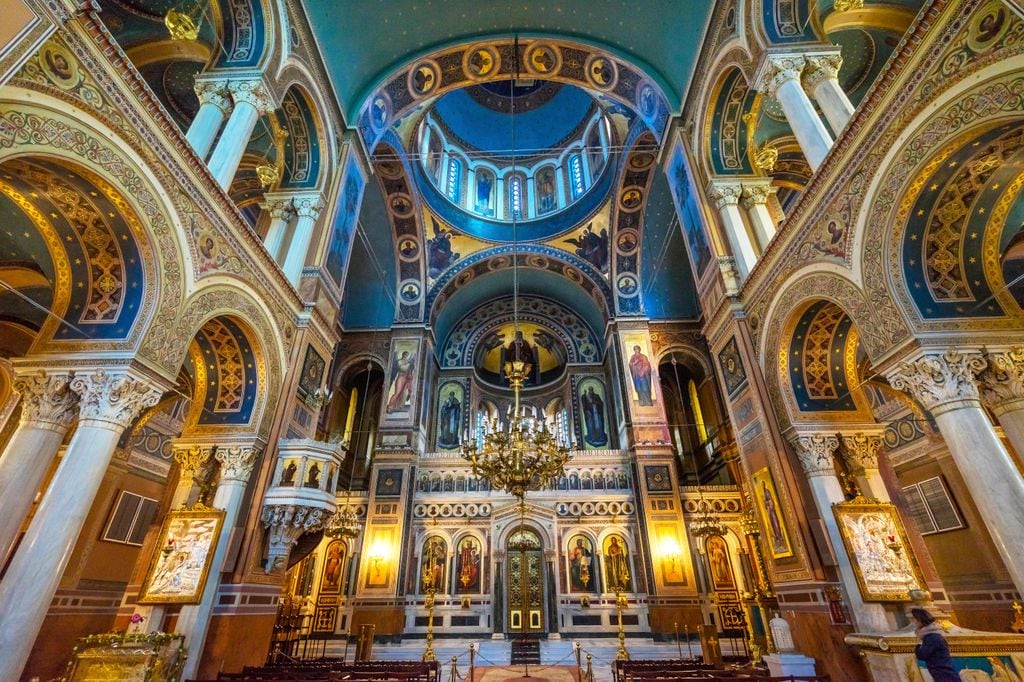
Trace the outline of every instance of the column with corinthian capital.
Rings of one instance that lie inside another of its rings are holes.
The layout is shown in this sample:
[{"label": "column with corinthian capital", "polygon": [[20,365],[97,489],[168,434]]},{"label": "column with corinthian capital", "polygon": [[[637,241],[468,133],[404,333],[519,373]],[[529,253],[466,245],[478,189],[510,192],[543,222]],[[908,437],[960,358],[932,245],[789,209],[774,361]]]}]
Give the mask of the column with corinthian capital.
[{"label": "column with corinthian capital", "polygon": [[775,191],[768,178],[750,181],[743,181],[742,186],[741,202],[748,215],[762,252],[767,248],[776,232],[776,225],[767,206],[768,199]]},{"label": "column with corinthian capital", "polygon": [[323,205],[319,195],[297,196],[293,200],[294,209],[297,216],[291,239],[288,245],[282,268],[285,275],[292,284],[297,287],[305,264],[316,221],[323,209]]},{"label": "column with corinthian capital", "polygon": [[878,457],[882,444],[882,436],[876,433],[855,432],[842,434],[842,442],[843,448],[842,455],[848,470],[854,478],[858,487],[863,495],[881,502],[890,502],[891,498],[879,470]]},{"label": "column with corinthian capital", "polygon": [[1019,458],[1024,459],[1024,347],[1015,347],[1004,351],[991,351],[986,354],[987,367],[979,376],[982,398],[1002,427],[1005,434]]},{"label": "column with corinthian capital", "polygon": [[4,564],[17,537],[24,520],[71,423],[77,415],[78,396],[69,389],[70,373],[64,370],[48,371],[37,367],[25,368],[16,369],[15,389],[21,396],[21,414],[20,421],[0,459],[0,497],[4,510],[0,517],[0,567]]},{"label": "column with corinthian capital", "polygon": [[0,584],[0,680],[15,680],[19,678],[112,457],[121,434],[143,410],[156,404],[165,388],[152,379],[132,369],[99,369],[76,373],[68,387],[79,396],[79,421],[74,434],[22,542]]},{"label": "column with corinthian capital", "polygon": [[806,57],[802,54],[787,54],[767,53],[759,68],[755,82],[758,89],[776,98],[780,105],[805,157],[812,169],[816,171],[821,165],[832,145],[833,140],[806,93],[801,85],[801,76],[806,64]]},{"label": "column with corinthian capital", "polygon": [[806,65],[803,71],[801,81],[804,88],[817,102],[834,133],[838,136],[846,126],[854,112],[854,107],[838,80],[838,74],[842,64],[842,58],[838,49],[834,52],[806,55]]},{"label": "column with corinthian capital", "polygon": [[974,380],[988,365],[982,354],[951,349],[941,353],[923,353],[911,361],[902,362],[886,376],[894,388],[908,392],[931,412],[942,435],[1018,591],[1024,592],[1024,554],[1020,551],[1024,530],[1024,479],[994,429],[980,402],[980,395]]},{"label": "column with corinthian capital", "polygon": [[266,248],[271,257],[280,264],[283,258],[282,247],[290,222],[295,215],[295,211],[291,194],[266,193],[260,207],[268,211],[271,219],[264,242]]},{"label": "column with corinthian capital", "polygon": [[177,623],[177,632],[185,636],[185,644],[189,655],[181,675],[182,679],[196,678],[203,651],[205,640],[220,584],[220,577],[230,541],[232,530],[236,524],[248,481],[259,458],[260,448],[254,444],[218,446],[214,456],[220,465],[220,480],[211,506],[225,511],[222,530],[212,557],[210,572],[199,603],[182,607]]},{"label": "column with corinthian capital", "polygon": [[711,181],[707,190],[708,196],[718,209],[726,236],[729,241],[733,256],[742,277],[746,277],[755,264],[758,257],[738,206],[742,193],[742,185],[737,181],[716,179]]},{"label": "column with corinthian capital", "polygon": [[237,80],[228,82],[228,90],[231,95],[234,108],[210,157],[208,167],[218,184],[225,189],[230,187],[256,124],[260,117],[272,111],[275,107],[268,88],[261,80]]},{"label": "column with corinthian capital", "polygon": [[200,103],[200,107],[187,132],[186,137],[199,157],[205,160],[208,155],[224,121],[232,110],[232,101],[227,89],[227,80],[222,79],[197,78],[194,89]]},{"label": "column with corinthian capital", "polygon": [[833,548],[840,578],[858,631],[865,632],[884,632],[896,629],[897,623],[881,604],[863,602],[851,559],[847,553],[832,506],[846,499],[835,469],[834,456],[839,446],[837,435],[822,433],[805,433],[795,437],[793,443],[797,456],[808,479],[814,501]]}]

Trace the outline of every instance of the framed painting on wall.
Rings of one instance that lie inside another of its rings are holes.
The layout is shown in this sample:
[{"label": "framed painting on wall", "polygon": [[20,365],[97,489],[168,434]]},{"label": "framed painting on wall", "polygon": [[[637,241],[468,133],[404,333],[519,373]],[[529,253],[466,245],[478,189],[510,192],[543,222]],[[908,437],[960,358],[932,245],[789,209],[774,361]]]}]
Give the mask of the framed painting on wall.
[{"label": "framed painting on wall", "polygon": [[160,533],[158,543],[138,601],[142,604],[156,604],[169,603],[192,604],[200,602],[218,541],[225,514],[222,510],[197,505],[193,508],[170,511],[167,515]]},{"label": "framed painting on wall", "polygon": [[754,497],[762,518],[763,525],[773,558],[784,558],[792,556],[793,552],[785,525],[777,491],[769,468],[765,467],[753,474]]}]

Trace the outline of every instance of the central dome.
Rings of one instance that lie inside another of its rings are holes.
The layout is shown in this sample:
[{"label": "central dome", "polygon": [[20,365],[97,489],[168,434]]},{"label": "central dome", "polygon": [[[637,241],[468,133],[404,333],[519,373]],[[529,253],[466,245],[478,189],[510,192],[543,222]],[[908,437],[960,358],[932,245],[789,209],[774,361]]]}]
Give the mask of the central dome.
[{"label": "central dome", "polygon": [[[569,212],[555,222],[567,228],[599,203],[606,191],[612,130],[602,104],[584,88],[542,80],[516,81],[507,80],[468,87],[445,94],[421,118],[416,140],[421,178],[431,191],[424,192],[433,208],[449,219],[453,209],[490,223],[531,223]],[[495,239],[494,234],[477,234],[484,238]]]}]

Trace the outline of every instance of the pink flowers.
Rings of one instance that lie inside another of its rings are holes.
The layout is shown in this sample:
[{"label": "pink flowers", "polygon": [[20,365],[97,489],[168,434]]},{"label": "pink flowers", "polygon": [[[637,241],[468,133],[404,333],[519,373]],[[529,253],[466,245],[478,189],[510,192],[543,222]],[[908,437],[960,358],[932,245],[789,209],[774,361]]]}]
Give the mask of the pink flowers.
[{"label": "pink flowers", "polygon": [[141,623],[145,620],[144,616],[138,613],[133,613],[130,618],[130,623],[134,625]]}]

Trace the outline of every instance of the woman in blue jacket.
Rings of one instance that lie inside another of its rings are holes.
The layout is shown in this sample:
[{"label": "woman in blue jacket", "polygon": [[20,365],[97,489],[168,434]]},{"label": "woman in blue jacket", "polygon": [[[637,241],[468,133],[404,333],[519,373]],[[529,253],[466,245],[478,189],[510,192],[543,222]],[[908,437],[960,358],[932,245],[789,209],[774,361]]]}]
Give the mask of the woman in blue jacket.
[{"label": "woman in blue jacket", "polygon": [[942,633],[942,628],[928,612],[921,608],[913,608],[910,613],[916,623],[916,635],[920,642],[915,649],[916,657],[924,662],[926,668],[935,682],[960,682],[961,678],[954,667],[947,643]]}]

